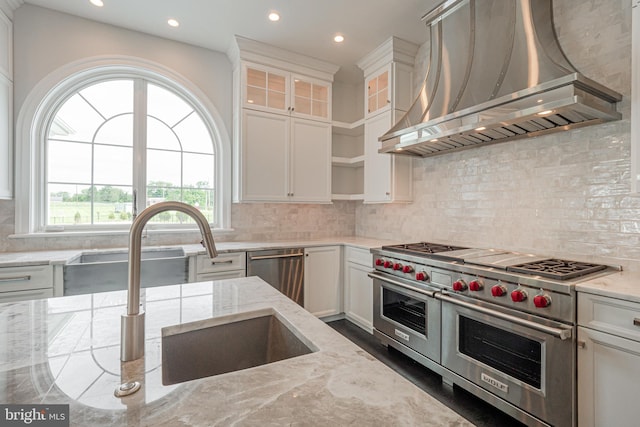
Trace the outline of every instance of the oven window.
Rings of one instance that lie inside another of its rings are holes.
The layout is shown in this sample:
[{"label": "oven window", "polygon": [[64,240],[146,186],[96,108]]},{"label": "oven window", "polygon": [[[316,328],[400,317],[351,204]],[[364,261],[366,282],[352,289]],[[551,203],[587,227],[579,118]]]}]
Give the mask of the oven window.
[{"label": "oven window", "polygon": [[459,351],[472,358],[496,369],[512,377],[522,381],[538,389],[541,387],[541,343],[536,341],[459,315],[460,322]]},{"label": "oven window", "polygon": [[405,326],[425,336],[426,321],[425,310],[425,302],[418,300],[406,295],[395,292],[383,287],[383,305],[382,310],[385,317]]}]

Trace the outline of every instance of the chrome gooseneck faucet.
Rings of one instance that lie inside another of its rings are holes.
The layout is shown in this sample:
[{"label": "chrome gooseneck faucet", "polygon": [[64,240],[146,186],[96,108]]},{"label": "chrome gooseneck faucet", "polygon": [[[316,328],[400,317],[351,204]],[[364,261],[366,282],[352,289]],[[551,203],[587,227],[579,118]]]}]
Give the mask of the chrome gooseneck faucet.
[{"label": "chrome gooseneck faucet", "polygon": [[195,208],[182,202],[168,201],[152,205],[141,212],[134,219],[130,230],[129,243],[128,284],[127,314],[121,316],[121,362],[136,360],[144,356],[144,312],[140,310],[140,273],[142,232],[147,222],[156,214],[167,211],[179,211],[192,217],[198,225],[203,237],[203,242],[210,257],[213,258],[217,256],[217,252],[211,230],[207,220],[201,212]]}]

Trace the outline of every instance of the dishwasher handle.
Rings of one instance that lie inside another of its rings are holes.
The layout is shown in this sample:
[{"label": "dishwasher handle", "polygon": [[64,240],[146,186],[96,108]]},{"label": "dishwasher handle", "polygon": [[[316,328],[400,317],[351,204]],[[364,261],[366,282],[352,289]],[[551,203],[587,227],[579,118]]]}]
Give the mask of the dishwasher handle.
[{"label": "dishwasher handle", "polygon": [[288,258],[301,257],[305,254],[301,253],[295,253],[293,254],[279,254],[271,255],[251,256],[249,257],[249,261],[263,260],[271,259],[284,258]]}]

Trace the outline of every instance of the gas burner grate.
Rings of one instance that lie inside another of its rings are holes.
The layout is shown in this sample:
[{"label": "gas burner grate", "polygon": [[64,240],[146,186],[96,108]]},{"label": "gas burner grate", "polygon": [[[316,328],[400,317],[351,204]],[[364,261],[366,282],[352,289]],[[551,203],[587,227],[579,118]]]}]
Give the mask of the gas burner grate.
[{"label": "gas burner grate", "polygon": [[383,246],[382,249],[387,250],[411,254],[430,254],[453,251],[456,250],[466,249],[468,248],[435,243],[423,242],[417,242],[417,243]]},{"label": "gas burner grate", "polygon": [[534,262],[525,263],[507,267],[507,271],[527,274],[531,274],[553,279],[561,280],[565,280],[589,274],[606,269],[606,265],[602,265],[573,261],[554,259],[548,259]]}]

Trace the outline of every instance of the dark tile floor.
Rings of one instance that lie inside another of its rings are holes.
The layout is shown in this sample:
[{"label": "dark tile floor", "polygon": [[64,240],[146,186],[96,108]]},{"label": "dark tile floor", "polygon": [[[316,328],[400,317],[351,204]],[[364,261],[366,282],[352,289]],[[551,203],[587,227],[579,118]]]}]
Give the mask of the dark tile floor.
[{"label": "dark tile floor", "polygon": [[419,387],[426,392],[474,424],[479,427],[518,427],[525,426],[507,415],[457,386],[451,387],[442,383],[442,378],[438,375],[394,349],[385,347],[372,335],[346,320],[340,320],[327,323],[331,327]]}]

